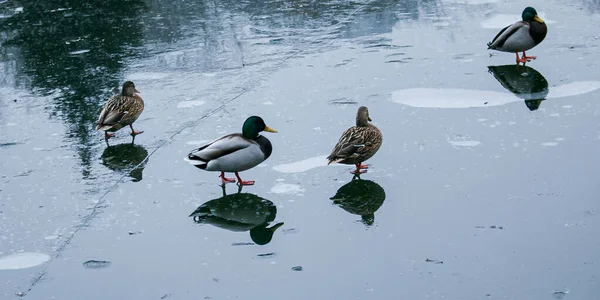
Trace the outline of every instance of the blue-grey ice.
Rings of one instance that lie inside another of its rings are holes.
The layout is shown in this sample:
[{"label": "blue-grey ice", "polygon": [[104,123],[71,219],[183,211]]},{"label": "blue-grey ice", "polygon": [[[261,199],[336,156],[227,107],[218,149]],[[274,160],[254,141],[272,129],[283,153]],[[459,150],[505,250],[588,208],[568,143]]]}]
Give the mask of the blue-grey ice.
[{"label": "blue-grey ice", "polygon": [[[137,73],[132,73],[127,75],[127,79],[129,80],[136,81],[144,81],[157,80],[165,78],[171,76],[167,73],[153,72],[135,72]],[[140,87],[140,90],[143,94],[143,91]]]},{"label": "blue-grey ice", "polygon": [[328,155],[320,155],[315,157],[311,157],[303,160],[294,162],[281,164],[273,167],[274,170],[279,172],[286,173],[299,173],[308,171],[315,168],[327,166],[327,159],[326,159]]},{"label": "blue-grey ice", "polygon": [[451,145],[461,147],[474,147],[480,145],[481,143],[480,141],[470,140],[456,140],[454,141],[448,141]]},{"label": "blue-grey ice", "polygon": [[203,105],[204,103],[205,105],[205,101],[199,100],[191,100],[189,101],[182,101],[177,104],[177,107],[180,108],[189,108]]}]

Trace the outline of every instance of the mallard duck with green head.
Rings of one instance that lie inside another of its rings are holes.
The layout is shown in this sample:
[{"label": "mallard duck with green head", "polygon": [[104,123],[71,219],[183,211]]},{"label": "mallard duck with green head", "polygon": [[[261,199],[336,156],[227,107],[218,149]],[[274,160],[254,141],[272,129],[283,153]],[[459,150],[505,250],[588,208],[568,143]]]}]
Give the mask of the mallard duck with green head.
[{"label": "mallard duck with green head", "polygon": [[[524,63],[536,58],[536,56],[526,56],[525,51],[529,50],[536,46],[543,41],[547,33],[547,27],[544,21],[537,15],[537,11],[531,7],[526,7],[522,13],[522,20],[515,23],[502,29],[491,42],[487,44],[489,49],[505,52],[509,52],[516,53],[516,59],[517,63]],[[519,52],[523,53],[523,57],[519,57]]]},{"label": "mallard duck with green head", "polygon": [[143,133],[143,131],[135,131],[132,126],[144,110],[144,100],[135,93],[139,93],[132,81],[127,81],[123,84],[121,92],[110,97],[106,104],[104,106],[98,118],[96,130],[101,130],[105,132],[105,140],[108,142],[109,137],[114,137],[114,134],[108,132],[115,132],[128,125],[132,130],[131,135],[135,136],[135,135]]},{"label": "mallard duck with green head", "polygon": [[369,115],[368,107],[362,106],[357,110],[356,121],[356,125],[347,129],[342,135],[329,156],[326,158],[329,160],[328,165],[332,163],[352,164],[356,164],[356,170],[351,174],[361,174],[367,172],[368,165],[361,163],[372,157],[378,150],[382,144],[382,135],[379,129],[368,121],[372,121]]},{"label": "mallard duck with green head", "polygon": [[267,126],[262,118],[257,116],[252,116],[247,118],[242,127],[242,133],[235,133],[223,136],[197,149],[191,151],[187,157],[187,161],[198,168],[208,171],[220,171],[222,183],[235,182],[234,178],[226,178],[224,172],[234,172],[240,185],[253,185],[255,181],[245,181],[241,179],[238,173],[252,168],[258,165],[267,159],[272,154],[272,146],[269,140],[258,133],[263,131],[276,133],[277,131]]}]

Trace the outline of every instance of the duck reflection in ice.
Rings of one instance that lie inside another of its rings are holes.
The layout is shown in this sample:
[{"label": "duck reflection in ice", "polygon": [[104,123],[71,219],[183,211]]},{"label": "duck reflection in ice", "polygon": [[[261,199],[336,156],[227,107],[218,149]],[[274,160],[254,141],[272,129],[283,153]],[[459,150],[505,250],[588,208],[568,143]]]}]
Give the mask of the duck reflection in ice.
[{"label": "duck reflection in ice", "polygon": [[350,182],[340,187],[334,196],[330,198],[333,202],[346,211],[352,214],[360,215],[364,224],[368,226],[372,225],[374,222],[374,214],[382,205],[385,200],[386,195],[384,189],[378,184],[370,180],[362,180],[359,176],[354,176]]},{"label": "duck reflection in ice", "polygon": [[500,82],[503,87],[525,101],[526,106],[532,111],[537,110],[539,107],[542,101],[544,101],[549,91],[547,81],[543,75],[534,69],[528,66],[511,64],[512,65],[492,66],[488,66],[489,72]]},{"label": "duck reflection in ice", "polygon": [[143,146],[134,144],[133,139],[132,142],[109,146],[104,151],[101,157],[103,165],[114,171],[123,172],[127,172],[134,182],[142,181],[142,173],[147,160],[148,152]]},{"label": "duck reflection in ice", "polygon": [[225,187],[223,184],[223,197],[211,200],[203,204],[199,207],[190,215],[196,223],[203,224],[209,224],[224,229],[237,232],[249,231],[252,241],[259,245],[264,245],[269,243],[272,239],[274,232],[285,223],[280,222],[268,227],[276,218],[277,209],[273,202],[256,195],[248,193],[241,193],[242,187],[240,186],[236,194],[225,195]]}]

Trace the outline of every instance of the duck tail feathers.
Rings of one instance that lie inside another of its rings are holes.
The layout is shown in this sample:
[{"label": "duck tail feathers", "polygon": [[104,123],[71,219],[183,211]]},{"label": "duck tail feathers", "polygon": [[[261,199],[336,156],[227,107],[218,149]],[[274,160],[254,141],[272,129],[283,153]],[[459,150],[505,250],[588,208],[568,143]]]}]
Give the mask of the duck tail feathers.
[{"label": "duck tail feathers", "polygon": [[337,159],[330,159],[328,163],[328,165],[332,164],[333,163],[338,163],[344,160],[344,158],[339,158]]},{"label": "duck tail feathers", "polygon": [[193,165],[201,169],[206,169],[207,165],[208,162],[205,161],[200,158],[199,157],[192,154],[188,154],[184,159],[184,160]]}]

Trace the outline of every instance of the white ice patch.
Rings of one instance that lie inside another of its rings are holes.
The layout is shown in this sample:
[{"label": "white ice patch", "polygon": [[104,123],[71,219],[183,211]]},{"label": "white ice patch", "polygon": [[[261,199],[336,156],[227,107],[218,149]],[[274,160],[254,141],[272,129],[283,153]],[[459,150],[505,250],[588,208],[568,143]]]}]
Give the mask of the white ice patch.
[{"label": "white ice patch", "polygon": [[588,93],[600,89],[600,81],[579,81],[560,85],[555,87],[550,87],[549,92],[547,98],[555,98],[568,97]]},{"label": "white ice patch", "polygon": [[543,146],[546,147],[554,147],[558,145],[558,143],[556,142],[545,142],[540,144]]},{"label": "white ice patch", "polygon": [[417,88],[406,89],[394,91],[392,95],[392,101],[402,104],[415,107],[432,108],[465,108],[503,105],[515,101],[521,101],[521,99],[517,98],[511,94],[501,92],[481,90],[455,89],[418,88]]},{"label": "white ice patch", "polygon": [[304,192],[304,189],[302,188],[298,185],[294,184],[290,184],[281,182],[277,182],[270,190],[272,193],[281,194],[296,194]]},{"label": "white ice patch", "polygon": [[83,49],[85,50],[81,50],[69,52],[70,55],[76,55],[83,54],[91,51],[88,49]]},{"label": "white ice patch", "polygon": [[42,264],[50,260],[50,256],[46,254],[42,253],[30,252],[25,252],[21,253],[18,253],[1,257],[0,258],[0,270],[9,270],[24,269],[37,266]]},{"label": "white ice patch", "polygon": [[305,172],[312,169],[320,167],[327,166],[328,161],[327,158],[328,155],[321,155],[314,157],[308,158],[300,161],[283,164],[278,165],[273,167],[274,170],[279,172],[286,173],[298,173]]},{"label": "white ice patch", "polygon": [[[390,99],[394,102],[414,107],[429,108],[466,108],[492,106],[504,105],[513,102],[519,102],[523,100],[510,93],[484,90],[454,89],[430,88],[413,88],[394,91]],[[568,97],[588,93],[600,89],[600,81],[581,81],[564,84],[549,88],[549,92],[546,99]]]},{"label": "white ice patch", "polygon": [[480,141],[468,140],[461,140],[459,141],[448,141],[451,145],[461,147],[474,147],[480,145],[481,143]]},{"label": "white ice patch", "polygon": [[[501,29],[514,23],[522,20],[521,15],[511,14],[498,14],[486,20],[481,22],[480,24],[482,28],[493,29]],[[539,17],[547,24],[552,24],[557,22],[546,18],[544,13],[538,13]]]},{"label": "white ice patch", "polygon": [[193,100],[189,101],[183,101],[178,103],[177,106],[179,108],[188,108],[202,105],[206,102],[205,101],[199,100]]}]

